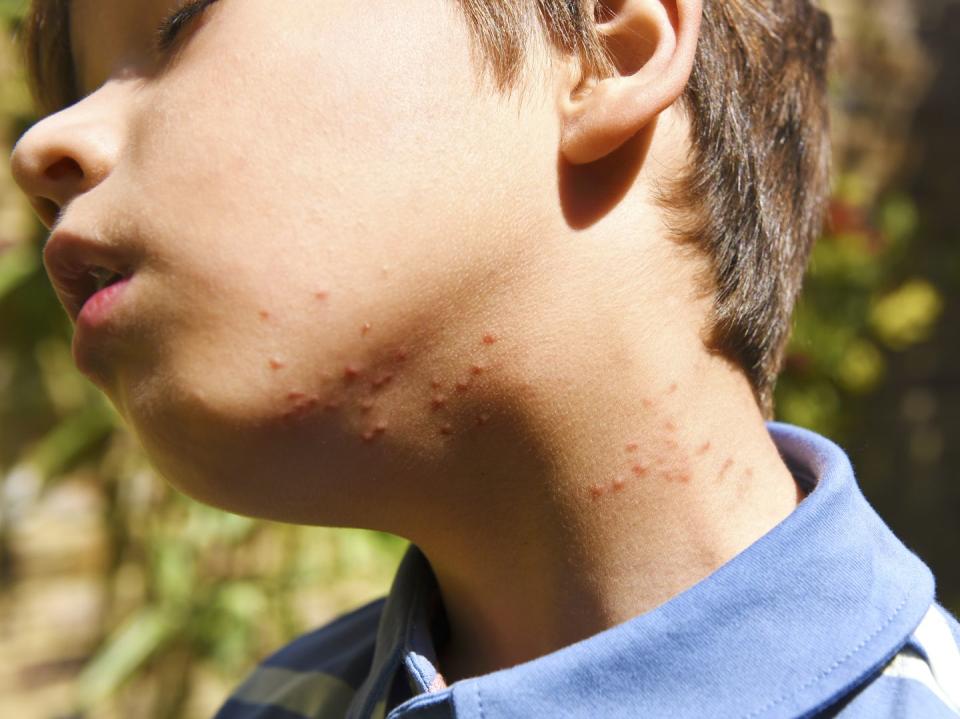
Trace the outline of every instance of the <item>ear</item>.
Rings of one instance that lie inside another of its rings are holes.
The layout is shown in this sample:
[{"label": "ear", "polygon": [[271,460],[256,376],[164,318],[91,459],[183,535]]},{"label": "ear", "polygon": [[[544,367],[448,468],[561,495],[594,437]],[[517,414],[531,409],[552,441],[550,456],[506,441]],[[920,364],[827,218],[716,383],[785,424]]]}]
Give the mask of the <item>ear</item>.
[{"label": "ear", "polygon": [[560,100],[561,126],[561,154],[570,164],[586,164],[604,157],[616,150],[653,121],[683,93],[694,63],[702,10],[701,0],[597,0],[597,30],[608,49],[617,70],[613,77],[582,82],[577,71],[572,69]]}]

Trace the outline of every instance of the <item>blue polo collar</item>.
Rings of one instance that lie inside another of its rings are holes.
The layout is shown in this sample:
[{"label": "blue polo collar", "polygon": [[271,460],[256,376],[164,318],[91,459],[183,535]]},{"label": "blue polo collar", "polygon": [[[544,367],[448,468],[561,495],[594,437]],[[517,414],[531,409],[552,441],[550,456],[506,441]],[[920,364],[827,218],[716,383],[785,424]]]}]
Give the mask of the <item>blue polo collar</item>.
[{"label": "blue polo collar", "polygon": [[780,423],[767,426],[783,458],[801,484],[814,489],[782,523],[704,580],[653,610],[558,651],[511,668],[454,683],[451,687],[430,691],[436,677],[436,661],[430,627],[439,592],[428,562],[419,550],[412,546],[402,561],[381,617],[372,668],[347,717],[365,719],[382,706],[401,671],[415,695],[390,713],[390,717],[497,719],[520,716],[611,717],[664,716],[681,719],[710,715],[748,718],[805,716],[834,703],[872,675],[902,647],[933,601],[933,578],[926,566],[903,546],[863,498],[845,453],[830,441],[810,431]]}]

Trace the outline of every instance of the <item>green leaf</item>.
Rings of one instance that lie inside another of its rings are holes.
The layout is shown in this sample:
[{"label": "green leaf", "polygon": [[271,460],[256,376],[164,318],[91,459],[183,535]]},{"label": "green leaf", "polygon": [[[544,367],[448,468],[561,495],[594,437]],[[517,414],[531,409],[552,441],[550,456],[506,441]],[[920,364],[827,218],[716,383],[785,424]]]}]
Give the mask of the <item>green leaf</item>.
[{"label": "green leaf", "polygon": [[870,321],[874,330],[887,345],[894,349],[902,349],[922,341],[929,336],[943,309],[943,300],[938,290],[927,279],[915,278],[906,282],[899,288],[876,301],[870,311]]},{"label": "green leaf", "polygon": [[178,538],[168,536],[154,541],[153,561],[151,565],[155,591],[162,601],[172,606],[188,606],[192,600],[196,600],[198,591],[197,560],[195,549],[192,545]]},{"label": "green leaf", "polygon": [[155,607],[146,607],[135,614],[116,630],[104,647],[84,669],[78,678],[77,689],[80,708],[86,710],[112,695],[142,664],[164,646],[173,635],[179,623],[179,617],[169,610]]},{"label": "green leaf", "polygon": [[873,390],[882,378],[885,367],[885,362],[883,356],[873,343],[862,339],[857,339],[850,343],[841,361],[837,364],[836,371],[837,376],[842,385],[849,391],[855,393],[865,393]]}]

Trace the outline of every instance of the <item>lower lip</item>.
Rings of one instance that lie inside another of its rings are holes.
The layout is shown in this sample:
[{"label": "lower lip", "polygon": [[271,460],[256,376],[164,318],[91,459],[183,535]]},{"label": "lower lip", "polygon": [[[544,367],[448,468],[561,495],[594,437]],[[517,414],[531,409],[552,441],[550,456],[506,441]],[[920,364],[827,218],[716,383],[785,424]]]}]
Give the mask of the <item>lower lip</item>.
[{"label": "lower lip", "polygon": [[110,315],[129,283],[130,278],[125,278],[98,291],[85,302],[77,318],[77,325],[92,329],[105,325],[109,321]]}]

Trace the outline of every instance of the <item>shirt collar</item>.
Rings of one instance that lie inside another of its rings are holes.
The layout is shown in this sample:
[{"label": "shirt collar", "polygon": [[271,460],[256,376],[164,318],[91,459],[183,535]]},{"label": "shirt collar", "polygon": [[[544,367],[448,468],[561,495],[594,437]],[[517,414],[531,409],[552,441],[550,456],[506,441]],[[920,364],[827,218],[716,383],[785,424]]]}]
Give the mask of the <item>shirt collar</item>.
[{"label": "shirt collar", "polygon": [[348,717],[365,717],[384,698],[401,666],[415,695],[398,713],[407,716],[451,716],[466,719],[547,716],[562,706],[564,715],[621,716],[701,717],[706,705],[718,715],[755,719],[768,716],[797,716],[832,703],[879,668],[903,645],[933,600],[933,579],[927,567],[901,544],[866,501],[857,486],[848,458],[838,446],[811,431],[773,422],[767,427],[798,482],[815,488],[781,524],[701,582],[652,611],[538,659],[508,669],[462,681],[439,691],[436,686],[436,660],[430,628],[439,592],[428,562],[419,550],[412,546],[401,563],[381,617],[373,666]]},{"label": "shirt collar", "polygon": [[416,546],[411,545],[401,561],[382,611],[378,627],[375,650],[370,672],[358,690],[347,714],[347,719],[366,719],[377,714],[376,709],[387,702],[396,682],[396,675],[401,669],[405,672],[411,695],[424,694],[435,688],[434,684],[438,676],[434,639],[431,630],[439,605],[439,593],[434,575],[426,558]]}]

